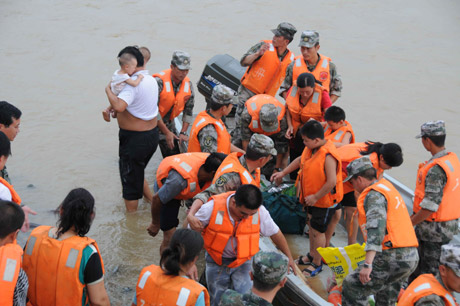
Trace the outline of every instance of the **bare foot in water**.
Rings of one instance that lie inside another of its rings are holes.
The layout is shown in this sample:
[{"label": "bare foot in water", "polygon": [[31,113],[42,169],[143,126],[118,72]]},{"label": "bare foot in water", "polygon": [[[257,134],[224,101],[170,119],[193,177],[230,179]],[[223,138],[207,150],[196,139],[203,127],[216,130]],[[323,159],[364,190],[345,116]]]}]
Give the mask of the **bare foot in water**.
[{"label": "bare foot in water", "polygon": [[155,237],[158,233],[160,229],[160,226],[158,225],[154,225],[152,222],[147,229],[147,232],[153,237]]},{"label": "bare foot in water", "polygon": [[106,122],[110,122],[111,120],[109,111],[106,109],[102,111],[103,118]]}]

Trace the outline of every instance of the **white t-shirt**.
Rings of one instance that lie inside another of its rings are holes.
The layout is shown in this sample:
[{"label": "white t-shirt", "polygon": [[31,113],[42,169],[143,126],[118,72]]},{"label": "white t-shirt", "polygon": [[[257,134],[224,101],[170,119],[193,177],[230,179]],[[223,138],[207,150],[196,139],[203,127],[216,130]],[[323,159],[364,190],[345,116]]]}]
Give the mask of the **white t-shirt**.
[{"label": "white t-shirt", "polygon": [[0,183],[0,200],[11,201],[12,201],[12,195],[9,189],[4,185]]},{"label": "white t-shirt", "polygon": [[[275,222],[274,222],[269,213],[262,204],[259,209],[260,227],[260,233],[262,236],[269,237],[275,234],[279,231],[279,228]],[[195,217],[201,221],[204,227],[208,225],[210,220],[214,205],[214,201],[212,200],[203,205],[195,215]],[[235,258],[236,255],[232,247],[232,242],[236,249],[237,245],[237,241],[235,237],[231,237],[227,243],[223,252],[223,258]],[[229,200],[233,195],[227,198],[227,213],[231,222],[234,226],[234,221],[230,213],[229,208]]]},{"label": "white t-shirt", "polygon": [[131,78],[130,77],[128,74],[119,74],[119,71],[121,70],[116,70],[112,76],[111,87],[112,92],[116,95],[118,96],[118,95],[126,85],[125,81]]},{"label": "white t-shirt", "polygon": [[128,106],[126,110],[135,117],[147,121],[154,119],[158,114],[158,85],[155,79],[149,74],[147,70],[143,70],[135,73],[131,78],[135,80],[139,74],[143,74],[144,78],[137,87],[133,87],[127,84],[126,84],[118,96],[121,99],[126,102]]}]

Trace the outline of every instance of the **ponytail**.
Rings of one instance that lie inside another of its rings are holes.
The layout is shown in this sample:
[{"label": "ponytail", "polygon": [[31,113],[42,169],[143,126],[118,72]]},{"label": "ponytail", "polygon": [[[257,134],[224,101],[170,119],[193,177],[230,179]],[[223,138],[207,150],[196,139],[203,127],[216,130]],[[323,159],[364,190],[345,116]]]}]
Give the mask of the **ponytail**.
[{"label": "ponytail", "polygon": [[367,146],[367,150],[359,152],[362,155],[368,155],[373,153],[377,153],[379,160],[381,155],[384,161],[388,166],[392,167],[396,167],[400,166],[403,162],[403,156],[401,147],[395,143],[388,143],[384,144],[379,142],[374,142],[368,141],[365,143]]}]

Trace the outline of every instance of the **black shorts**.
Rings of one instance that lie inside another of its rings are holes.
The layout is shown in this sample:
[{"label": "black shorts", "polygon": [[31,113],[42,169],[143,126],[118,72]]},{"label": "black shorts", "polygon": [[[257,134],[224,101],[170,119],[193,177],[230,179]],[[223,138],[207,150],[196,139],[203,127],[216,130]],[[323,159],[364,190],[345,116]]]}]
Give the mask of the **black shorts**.
[{"label": "black shorts", "polygon": [[179,210],[181,205],[181,200],[176,199],[172,199],[172,200],[165,204],[162,204],[160,214],[160,229],[163,231],[167,231],[178,226],[179,222],[178,217]]},{"label": "black shorts", "polygon": [[357,205],[356,200],[354,195],[354,191],[351,191],[351,192],[344,194],[343,198],[341,202],[342,206],[345,207],[357,207]]},{"label": "black shorts", "polygon": [[156,127],[149,131],[131,131],[120,129],[119,132],[119,168],[122,186],[123,198],[126,200],[137,200],[143,197],[144,171],[149,161],[157,149],[159,137],[158,128]]},{"label": "black shorts", "polygon": [[317,231],[321,233],[325,233],[333,215],[335,214],[336,208],[337,207],[325,208],[321,208],[309,206],[307,209],[308,214],[312,216],[310,216],[310,226]]}]

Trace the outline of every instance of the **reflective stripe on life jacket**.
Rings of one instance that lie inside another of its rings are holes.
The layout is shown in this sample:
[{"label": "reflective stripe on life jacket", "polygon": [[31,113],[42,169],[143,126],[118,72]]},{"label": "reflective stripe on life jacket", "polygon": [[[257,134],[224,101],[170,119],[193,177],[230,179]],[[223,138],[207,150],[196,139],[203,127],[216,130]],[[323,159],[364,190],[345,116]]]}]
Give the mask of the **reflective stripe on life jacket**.
[{"label": "reflective stripe on life jacket", "polygon": [[367,195],[372,189],[384,195],[387,202],[387,207],[386,234],[382,243],[382,248],[384,249],[407,247],[418,247],[418,242],[407,208],[401,195],[389,181],[383,178],[382,178],[364,190],[360,195],[357,202],[358,216],[359,223],[365,241],[367,240],[366,219],[366,213],[364,207],[364,202]]},{"label": "reflective stripe on life jacket", "polygon": [[334,131],[332,129],[329,125],[326,125],[324,135],[325,138],[330,140],[334,142],[341,143],[343,140],[348,131],[351,135],[350,144],[354,143],[355,141],[355,136],[351,125],[348,121],[344,121],[344,126],[343,126],[338,129]]},{"label": "reflective stripe on life jacket", "polygon": [[[354,143],[352,144],[345,145],[337,149],[342,163],[342,178],[345,179],[348,175],[346,168],[349,163],[354,160],[363,156],[359,153],[367,150],[367,145],[364,143]],[[384,171],[379,165],[379,161],[377,153],[374,152],[369,155],[368,156],[372,162],[373,166],[377,171],[377,178],[380,178]],[[344,194],[348,193],[354,190],[353,187],[349,181],[348,181],[343,184],[343,190]]]},{"label": "reflective stripe on life jacket", "polygon": [[291,122],[294,128],[294,135],[296,134],[299,127],[310,119],[314,119],[318,121],[322,121],[323,117],[323,111],[321,105],[322,101],[322,97],[323,87],[320,85],[315,83],[315,87],[312,95],[304,106],[300,101],[299,89],[296,85],[292,86],[287,95],[286,100],[286,105],[289,111],[291,118]]},{"label": "reflective stripe on life jacket", "polygon": [[253,215],[243,219],[239,222],[235,221],[235,225],[233,225],[229,217],[227,205],[227,199],[236,192],[233,191],[213,196],[214,204],[213,209],[208,226],[204,230],[203,234],[205,249],[218,265],[222,265],[222,256],[226,245],[231,237],[235,237],[237,241],[236,259],[227,266],[230,268],[236,268],[252,258],[259,250],[260,225],[259,210]]},{"label": "reflective stripe on life jacket", "polygon": [[[72,236],[61,241],[48,236],[51,226],[40,226],[33,230],[28,240],[24,254],[24,259],[23,268],[27,274],[29,281],[29,285],[28,298],[31,304],[36,306],[45,305],[81,305],[86,284],[81,283],[79,276],[81,262],[83,251],[87,246],[94,247],[100,257],[100,252],[95,241],[88,237]],[[103,262],[101,257],[101,264],[103,269]]]},{"label": "reflective stripe on life jacket", "polygon": [[194,121],[192,125],[191,132],[189,140],[188,148],[188,152],[201,152],[201,147],[198,139],[198,135],[201,130],[207,125],[212,124],[217,132],[217,152],[226,154],[230,154],[231,141],[231,137],[226,128],[224,123],[220,119],[216,119],[211,116],[205,111],[198,114]]},{"label": "reflective stripe on life jacket", "polygon": [[[269,136],[275,134],[279,132],[281,128],[281,124],[280,123],[283,118],[285,114],[285,106],[275,98],[273,96],[262,94],[256,95],[247,100],[245,104],[246,108],[251,116],[251,122],[249,128],[252,132],[261,134]],[[278,124],[278,129],[272,132],[267,132],[262,129],[260,122],[260,113],[261,107],[266,104],[271,104],[275,105],[278,110],[278,118],[277,116]]]},{"label": "reflective stripe on life jacket", "polygon": [[294,53],[288,50],[288,52],[284,57],[282,61],[280,61],[277,50],[273,45],[271,40],[265,40],[264,42],[269,44],[269,49],[257,60],[252,63],[247,69],[241,80],[241,84],[248,89],[256,94],[267,94],[273,96],[275,96],[280,86],[284,80],[287,66],[294,60]]},{"label": "reflective stripe on life jacket", "polygon": [[426,220],[430,222],[434,221],[439,222],[452,220],[460,218],[460,207],[458,204],[460,197],[460,162],[455,153],[449,152],[447,155],[419,165],[416,184],[413,210],[416,214],[420,209],[420,205],[425,195],[425,180],[428,172],[434,165],[438,165],[445,171],[447,178],[447,182],[444,188],[442,200],[437,211],[430,215]]},{"label": "reflective stripe on life jacket", "polygon": [[327,140],[325,144],[318,148],[316,152],[313,155],[311,150],[305,147],[301,157],[300,172],[299,170],[300,193],[299,200],[302,204],[305,203],[304,197],[314,194],[320,190],[327,181],[325,170],[326,155],[330,155],[337,161],[336,178],[336,185],[331,192],[325,195],[314,204],[315,207],[324,208],[328,208],[340,202],[343,197],[343,189],[341,169],[341,161],[334,144],[331,141]]},{"label": "reflective stripe on life jacket", "polygon": [[14,293],[18,278],[21,265],[23,251],[21,247],[15,243],[9,243],[0,247],[0,305],[13,305],[13,301]]},{"label": "reflective stripe on life jacket", "polygon": [[292,78],[293,82],[297,80],[298,76],[303,73],[309,73],[313,74],[316,80],[321,82],[322,85],[326,91],[330,92],[330,83],[331,81],[329,64],[331,60],[330,58],[323,55],[319,54],[320,58],[319,62],[313,71],[309,71],[304,59],[302,55],[297,56],[294,60],[293,70],[293,74]]},{"label": "reflective stripe on life jacket", "polygon": [[12,185],[5,180],[5,179],[0,177],[0,183],[2,184],[9,189],[10,192],[12,197],[12,202],[13,202],[19,205],[21,204],[21,199],[18,194],[14,189]]},{"label": "reflective stripe on life jacket", "polygon": [[246,168],[241,165],[239,159],[243,154],[239,152],[235,152],[228,155],[222,162],[220,166],[217,170],[213,180],[213,184],[215,184],[218,178],[224,174],[224,173],[235,172],[239,174],[241,182],[241,185],[246,184],[251,184],[260,187],[260,168],[255,169],[255,177],[252,176]]},{"label": "reflective stripe on life jacket", "polygon": [[182,81],[179,89],[176,95],[174,90],[171,78],[171,69],[167,69],[157,74],[153,74],[153,77],[159,77],[163,82],[163,87],[159,97],[158,106],[159,111],[162,118],[168,113],[171,108],[173,108],[171,115],[169,119],[171,121],[179,115],[184,110],[185,104],[191,96],[190,80],[187,76]]},{"label": "reflective stripe on life jacket", "polygon": [[203,292],[206,306],[210,306],[210,298],[207,290],[205,287],[193,280],[182,276],[166,275],[160,267],[155,265],[151,265],[142,269],[136,287],[136,297],[138,305],[162,305],[195,306],[199,295]]},{"label": "reflective stripe on life jacket", "polygon": [[439,282],[432,274],[422,274],[413,281],[407,288],[404,293],[398,301],[397,306],[410,306],[414,305],[417,301],[423,297],[434,294],[442,298],[446,306],[458,306],[454,298]]},{"label": "reflective stripe on life jacket", "polygon": [[162,160],[158,168],[156,175],[157,183],[160,189],[163,185],[162,180],[167,178],[171,170],[173,169],[179,173],[187,182],[187,187],[181,191],[181,193],[174,199],[188,199],[192,198],[197,194],[206,189],[211,185],[211,181],[206,182],[202,188],[200,188],[198,177],[198,173],[201,166],[203,165],[210,154],[208,153],[203,153],[196,152],[192,153],[187,153],[179,154],[167,157]]}]

